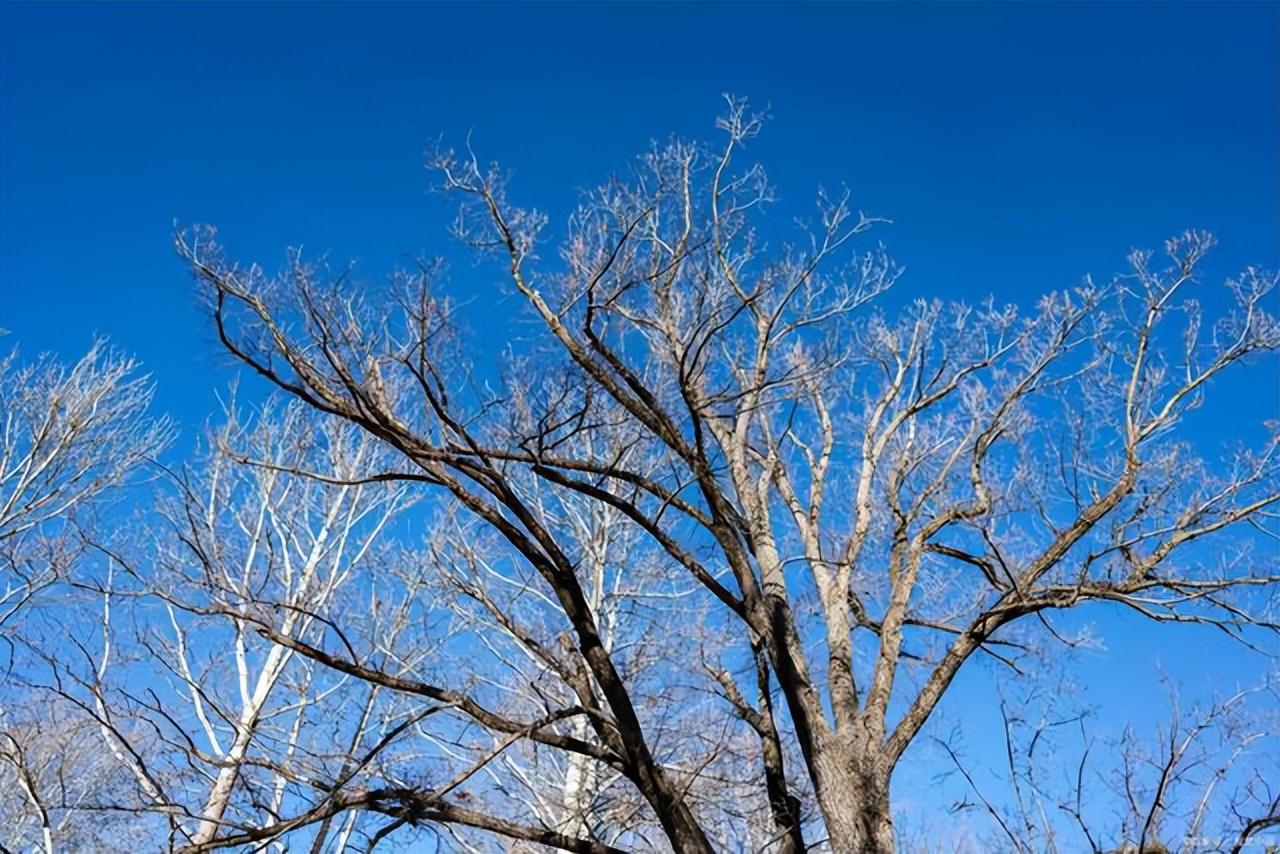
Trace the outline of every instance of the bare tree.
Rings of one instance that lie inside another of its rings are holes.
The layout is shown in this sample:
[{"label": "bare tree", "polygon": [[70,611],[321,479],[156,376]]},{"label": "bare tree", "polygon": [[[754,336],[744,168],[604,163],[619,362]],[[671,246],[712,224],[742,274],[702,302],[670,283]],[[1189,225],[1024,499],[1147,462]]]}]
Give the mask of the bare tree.
[{"label": "bare tree", "polygon": [[153,387],[134,362],[98,341],[70,367],[49,356],[25,362],[15,348],[0,360],[0,636],[6,644],[0,686],[0,822],[5,849],[53,852],[67,846],[85,849],[97,848],[108,835],[123,841],[128,835],[117,815],[96,813],[90,808],[97,794],[118,782],[114,767],[103,761],[86,725],[65,704],[52,704],[28,690],[33,667],[40,670],[45,633],[35,629],[27,619],[53,587],[62,594],[50,597],[48,615],[63,632],[68,615],[63,609],[69,582],[75,581],[118,488],[145,473],[143,467],[165,449],[173,434],[168,421],[147,416]]},{"label": "bare tree", "polygon": [[[276,412],[269,408],[247,427],[232,410],[225,426],[212,436],[206,461],[175,481],[176,497],[162,507],[163,528],[149,529],[146,547],[108,552],[117,569],[91,588],[101,605],[100,632],[78,644],[80,661],[52,660],[53,679],[44,688],[75,705],[98,725],[103,746],[133,778],[132,795],[110,801],[115,809],[165,817],[171,846],[201,850],[219,831],[256,834],[292,805],[298,787],[335,766],[355,777],[352,754],[399,712],[378,704],[370,690],[298,656],[287,643],[316,636],[335,608],[362,609],[370,621],[370,579],[389,558],[383,534],[411,499],[398,484],[334,484],[282,474],[282,467],[302,467],[337,480],[376,462],[378,443],[342,423],[316,424],[298,404]],[[394,652],[399,626],[380,626],[379,640]],[[398,663],[408,669],[429,649],[423,645]],[[235,454],[251,451],[262,464],[246,466]],[[345,714],[347,706],[364,704],[361,714]],[[279,642],[258,630],[268,624]]]},{"label": "bare tree", "polygon": [[1168,697],[1166,721],[1143,733],[1130,726],[1115,738],[1095,735],[1094,710],[1073,700],[1077,693],[1065,684],[1034,686],[1014,699],[1002,695],[999,706],[1004,732],[1003,773],[981,774],[979,758],[967,756],[961,739],[936,739],[968,793],[952,809],[977,813],[993,825],[986,847],[1021,852],[1086,850],[1095,854],[1132,854],[1177,851],[1189,853],[1238,850],[1255,834],[1277,820],[1277,791],[1263,769],[1269,761],[1266,739],[1276,728],[1276,690],[1270,682],[1186,706],[1173,682],[1163,678]]},{"label": "bare tree", "polygon": [[108,808],[107,794],[129,784],[126,772],[102,747],[97,728],[67,703],[50,703],[48,696],[6,710],[4,729],[0,733],[0,847],[13,852],[41,852],[110,850],[125,845],[147,848],[156,842],[150,828],[137,821],[134,814]]},{"label": "bare tree", "polygon": [[[615,658],[628,684],[646,684],[645,703],[654,708],[647,732],[666,767],[679,779],[714,844],[727,850],[756,850],[776,839],[777,829],[767,820],[768,804],[756,783],[761,773],[755,734],[747,722],[758,714],[738,693],[732,682],[721,685],[724,660],[751,654],[718,626],[716,615],[699,609],[694,582],[610,501],[600,502],[575,492],[550,489],[545,481],[535,478],[512,482],[543,525],[558,532],[558,542],[579,572],[605,651]],[[574,685],[581,680],[563,650],[568,641],[560,624],[558,604],[541,591],[540,580],[504,541],[467,518],[450,513],[433,524],[432,562],[452,597],[448,609],[456,615],[454,643],[466,650],[468,668],[504,685],[512,696],[505,711],[531,716],[544,709],[551,698],[566,707],[577,702]],[[527,823],[614,846],[642,848],[663,834],[656,817],[620,771],[589,755],[556,749],[532,741],[510,745],[484,775],[524,807],[518,817]],[[644,463],[630,447],[620,446],[610,453],[632,470],[655,476],[659,458]],[[515,412],[529,414],[523,399],[555,394],[556,384],[515,392]],[[583,741],[593,738],[589,720],[579,715],[566,722],[566,733]],[[613,499],[623,499],[617,484],[605,484]],[[686,625],[687,631],[672,635],[669,625]]]},{"label": "bare tree", "polygon": [[[695,795],[703,770],[662,739],[670,687],[636,674],[627,651],[609,643],[609,608],[592,595],[593,574],[574,535],[548,507],[581,502],[625,519],[688,585],[675,614],[703,613],[702,625],[729,638],[737,657],[711,669],[725,709],[700,727],[748,724],[777,844],[793,849],[823,842],[838,852],[894,850],[889,780],[962,668],[979,656],[1036,674],[1032,650],[1057,642],[1053,612],[1101,603],[1159,622],[1209,624],[1247,643],[1275,626],[1269,601],[1277,580],[1273,525],[1280,454],[1274,433],[1251,446],[1205,448],[1182,423],[1189,410],[1208,405],[1216,378],[1280,346],[1280,325],[1265,309],[1277,276],[1251,267],[1227,283],[1225,312],[1201,311],[1197,270],[1213,239],[1195,231],[1167,242],[1165,260],[1137,251],[1114,281],[1046,294],[1031,307],[914,301],[892,312],[870,305],[901,273],[882,249],[853,250],[876,220],[853,210],[848,194],[820,195],[813,222],[786,243],[759,230],[772,191],[761,168],[736,164],[762,120],[731,99],[718,149],[678,141],[653,148],[630,175],[587,193],[550,260],[539,255],[546,217],[511,203],[502,172],[443,151],[429,163],[461,203],[456,235],[493,257],[543,333],[500,380],[468,361],[448,302],[433,295],[438,268],[426,263],[380,292],[293,255],[279,277],[228,262],[208,231],[180,234],[177,247],[201,283],[225,348],[297,401],[374,436],[394,459],[340,482],[410,482],[431,487],[468,526],[497,538],[561,643],[535,654],[569,691],[546,697],[542,715],[521,714],[483,704],[457,684],[403,678],[332,638],[319,642],[263,626],[271,640],[346,677],[451,705],[500,746],[513,739],[589,759],[625,782],[678,852],[712,850],[711,820]],[[611,850],[574,822],[553,829],[449,799],[457,777],[347,790],[276,823],[275,836],[357,809],[391,815],[388,831],[408,825],[464,826],[571,850]],[[527,649],[510,597],[490,593],[506,582],[477,575],[475,594]],[[653,630],[697,644],[699,628],[667,616]],[[822,820],[805,824],[795,804],[810,789]],[[213,837],[206,848],[262,838],[245,832]],[[529,376],[562,378],[531,400]]]},{"label": "bare tree", "polygon": [[138,363],[109,349],[99,340],[70,368],[49,357],[23,364],[16,348],[0,360],[0,569],[0,630],[7,631],[21,610],[39,592],[61,577],[78,553],[83,540],[76,528],[77,518],[91,509],[94,500],[138,471],[143,462],[153,459],[168,444],[172,432],[166,421],[149,419],[146,411],[153,395],[150,380],[138,374]]}]

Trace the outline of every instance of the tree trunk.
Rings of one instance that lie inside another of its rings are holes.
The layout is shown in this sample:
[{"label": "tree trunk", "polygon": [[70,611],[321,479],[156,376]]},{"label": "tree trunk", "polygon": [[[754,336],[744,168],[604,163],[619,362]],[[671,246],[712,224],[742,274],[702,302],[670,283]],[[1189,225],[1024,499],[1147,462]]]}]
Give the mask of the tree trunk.
[{"label": "tree trunk", "polygon": [[253,730],[246,725],[239,730],[231,747],[223,759],[225,764],[221,768],[211,789],[201,816],[201,820],[192,839],[192,844],[203,844],[213,839],[219,829],[240,771],[241,764],[253,735]]},{"label": "tree trunk", "polygon": [[824,818],[831,850],[837,854],[894,854],[895,844],[889,799],[888,774],[881,770],[882,763],[873,755],[869,757],[844,744],[828,743],[817,752],[812,762],[819,806]]},{"label": "tree trunk", "polygon": [[[567,756],[568,765],[564,780],[562,798],[563,817],[558,831],[572,838],[582,838],[589,827],[595,791],[598,781],[599,771],[594,759],[577,753],[572,753]],[[590,737],[589,726],[580,715],[571,723],[572,736],[585,740]]]}]

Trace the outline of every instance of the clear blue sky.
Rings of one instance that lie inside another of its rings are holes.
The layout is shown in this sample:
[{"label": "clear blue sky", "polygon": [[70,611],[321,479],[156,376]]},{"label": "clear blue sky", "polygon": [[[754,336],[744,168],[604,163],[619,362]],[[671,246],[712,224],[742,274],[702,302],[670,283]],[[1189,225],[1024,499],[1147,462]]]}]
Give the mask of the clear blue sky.
[{"label": "clear blue sky", "polygon": [[[46,4],[4,2],[0,90],[0,321],[29,354],[47,349],[72,357],[99,331],[143,360],[159,382],[158,404],[194,433],[230,375],[169,244],[172,221],[216,223],[235,256],[276,262],[290,243],[363,260],[376,276],[406,252],[439,253],[446,210],[428,193],[421,153],[440,132],[456,141],[472,129],[478,150],[516,170],[515,197],[563,216],[579,190],[620,168],[652,138],[677,133],[707,137],[725,90],[771,105],[774,120],[750,151],[766,163],[787,204],[807,205],[817,184],[849,183],[863,209],[895,219],[880,236],[909,270],[901,286],[907,293],[1028,300],[1047,290],[1118,271],[1129,246],[1152,246],[1188,226],[1213,230],[1223,242],[1209,269],[1224,275],[1248,263],[1280,263],[1277,4],[622,5]],[[1232,388],[1231,414],[1253,421],[1275,413],[1274,394],[1258,394]],[[1113,646],[1146,644],[1150,636],[1136,629],[1113,640]],[[1173,646],[1167,654],[1196,657],[1205,651]],[[1264,386],[1275,390],[1273,363]]]},{"label": "clear blue sky", "polygon": [[1277,4],[684,5],[530,5],[68,4],[3,3],[0,169],[0,325],[14,330],[26,350],[78,351],[99,331],[144,359],[160,382],[160,404],[181,417],[201,415],[211,403],[211,340],[194,309],[191,287],[168,242],[172,221],[216,223],[235,254],[276,262],[289,243],[361,259],[376,274],[406,251],[440,252],[444,204],[428,194],[421,152],[442,132],[455,140],[472,128],[480,150],[517,170],[517,196],[554,212],[567,210],[577,190],[620,168],[651,139],[675,132],[710,137],[722,90],[770,104],[775,119],[751,151],[767,164],[786,202],[807,204],[817,183],[852,185],[860,204],[897,222],[880,235],[910,270],[903,287],[913,292],[1026,297],[1120,268],[1125,251],[1193,226],[1218,232],[1222,267],[1277,262]]}]

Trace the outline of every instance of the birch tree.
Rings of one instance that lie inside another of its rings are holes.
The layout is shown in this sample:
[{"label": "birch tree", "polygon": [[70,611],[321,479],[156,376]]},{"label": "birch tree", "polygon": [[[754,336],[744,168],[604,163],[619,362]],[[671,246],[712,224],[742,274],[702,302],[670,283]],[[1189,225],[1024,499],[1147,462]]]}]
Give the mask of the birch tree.
[{"label": "birch tree", "polygon": [[[170,632],[156,631],[150,661],[167,662],[200,727],[192,736],[214,771],[190,841],[194,847],[206,843],[227,820],[238,786],[262,788],[249,812],[279,813],[302,729],[326,704],[326,696],[342,689],[341,680],[317,679],[313,668],[292,668],[293,650],[260,637],[243,614],[269,608],[281,615],[274,625],[289,638],[311,636],[357,573],[366,572],[377,561],[380,535],[406,503],[405,489],[367,485],[334,485],[283,475],[276,466],[309,464],[339,479],[372,463],[375,444],[335,425],[314,425],[297,406],[287,408],[277,417],[267,415],[245,436],[234,419],[224,428],[206,474],[182,485],[187,498],[171,516],[178,530],[178,551],[164,562],[158,590]],[[250,773],[251,750],[269,721],[280,729],[260,780]],[[231,650],[234,686],[219,684],[214,667],[225,666],[224,647]],[[272,467],[239,465],[229,454],[246,448]],[[209,644],[226,630],[226,646]],[[197,657],[208,662],[197,670]]]},{"label": "birch tree", "polygon": [[[48,355],[26,360],[15,346],[0,361],[0,637],[4,648],[0,687],[0,817],[6,849],[52,852],[67,844],[90,849],[121,825],[117,816],[96,816],[81,808],[116,781],[113,769],[90,749],[90,730],[65,707],[49,707],[28,689],[32,668],[40,669],[43,655],[59,638],[49,638],[46,623],[64,626],[63,603],[107,517],[120,510],[112,505],[125,485],[155,473],[149,466],[171,441],[173,431],[167,420],[148,415],[154,387],[135,362],[98,340],[72,365]],[[35,628],[30,618],[43,608],[47,619]]]},{"label": "birch tree", "polygon": [[[157,520],[140,519],[145,536],[132,544],[99,547],[109,566],[104,576],[78,585],[97,605],[97,629],[91,635],[73,631],[71,648],[46,655],[49,677],[34,679],[36,693],[56,699],[97,731],[93,751],[114,765],[116,784],[93,790],[85,803],[61,805],[61,812],[93,810],[135,814],[134,829],[151,839],[166,838],[168,847],[198,850],[218,833],[251,832],[290,807],[298,782],[329,766],[352,768],[354,752],[396,724],[397,709],[377,701],[378,694],[320,667],[255,630],[266,614],[281,639],[311,638],[337,608],[364,613],[363,623],[347,622],[350,631],[363,631],[389,613],[377,603],[377,584],[370,579],[389,557],[386,529],[412,501],[403,485],[340,485],[282,474],[285,465],[339,478],[374,461],[378,444],[341,423],[317,424],[297,405],[267,410],[247,425],[232,411],[224,427],[211,434],[205,459],[174,478]],[[378,624],[378,638],[389,654],[398,651],[397,634],[407,625],[402,616],[398,624]],[[399,663],[410,668],[428,649],[421,645]],[[235,454],[251,451],[262,464],[244,465]],[[348,838],[354,827],[340,823],[332,832]],[[11,738],[15,754],[24,742]]]}]

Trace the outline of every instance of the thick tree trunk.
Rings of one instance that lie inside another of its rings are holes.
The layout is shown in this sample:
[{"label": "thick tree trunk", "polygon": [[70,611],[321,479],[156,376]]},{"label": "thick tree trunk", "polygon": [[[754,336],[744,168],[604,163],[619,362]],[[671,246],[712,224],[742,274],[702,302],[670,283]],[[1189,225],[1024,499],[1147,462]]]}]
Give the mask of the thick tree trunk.
[{"label": "thick tree trunk", "polygon": [[837,854],[893,854],[895,849],[894,833],[890,811],[888,777],[877,757],[861,755],[846,744],[829,743],[817,752],[812,763],[819,806],[824,818],[831,850]]}]

